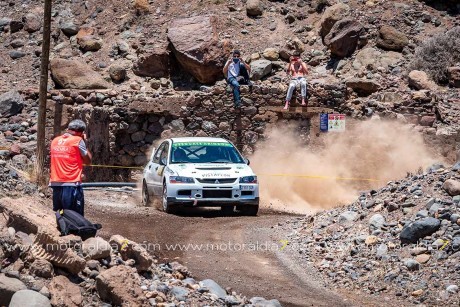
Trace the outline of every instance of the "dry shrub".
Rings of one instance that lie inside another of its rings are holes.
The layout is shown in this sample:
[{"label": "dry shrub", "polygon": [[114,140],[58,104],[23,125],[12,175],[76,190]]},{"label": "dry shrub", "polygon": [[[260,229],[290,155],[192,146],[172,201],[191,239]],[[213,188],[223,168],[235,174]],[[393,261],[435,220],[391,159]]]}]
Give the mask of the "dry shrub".
[{"label": "dry shrub", "polygon": [[437,35],[430,39],[418,49],[415,54],[415,58],[410,65],[410,70],[418,70],[425,71],[433,80],[439,84],[448,84],[448,75],[447,71],[448,67],[455,66],[460,60],[460,27],[455,27],[445,33]]},{"label": "dry shrub", "polygon": [[145,13],[149,12],[150,6],[148,0],[134,0],[134,7],[138,13]]}]

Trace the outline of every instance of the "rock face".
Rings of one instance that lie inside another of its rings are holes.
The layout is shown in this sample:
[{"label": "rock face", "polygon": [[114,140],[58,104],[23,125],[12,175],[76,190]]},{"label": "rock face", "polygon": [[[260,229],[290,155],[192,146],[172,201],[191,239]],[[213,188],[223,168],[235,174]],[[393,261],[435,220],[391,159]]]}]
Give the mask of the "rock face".
[{"label": "rock face", "polygon": [[66,277],[61,275],[54,277],[48,287],[49,291],[51,295],[51,305],[59,307],[72,307],[81,306],[83,300],[79,286],[73,283]]},{"label": "rock face", "polygon": [[260,0],[248,0],[246,4],[246,12],[248,16],[259,16],[263,14],[263,8],[261,3]]},{"label": "rock face", "polygon": [[26,285],[22,282],[19,280],[15,278],[6,277],[5,275],[1,274],[0,275],[0,306],[8,306],[12,297],[14,293],[18,291],[27,289]]},{"label": "rock face", "polygon": [[22,98],[20,94],[18,92],[13,90],[0,95],[0,117],[10,117],[15,115],[21,112],[23,108],[24,103]]},{"label": "rock face", "polygon": [[348,80],[346,80],[346,86],[352,88],[358,95],[363,96],[367,96],[371,94],[380,90],[380,86],[377,82],[373,80],[365,79],[352,78]]},{"label": "rock face", "polygon": [[136,268],[140,271],[145,271],[149,269],[153,262],[153,260],[149,253],[141,246],[135,242],[129,240],[119,235],[115,235],[110,238],[110,246],[116,246],[123,259],[123,260],[134,259]]},{"label": "rock face", "polygon": [[222,69],[229,56],[231,49],[230,45],[227,41],[218,42],[217,17],[213,15],[209,16],[200,16],[185,18],[174,19],[171,23],[168,29],[168,38],[171,43],[174,54],[181,66],[201,83],[210,84],[223,77]]},{"label": "rock face", "polygon": [[442,187],[450,196],[455,196],[460,195],[460,182],[452,179],[449,179],[445,181]]},{"label": "rock face", "polygon": [[460,66],[456,66],[454,67],[449,67],[448,69],[448,73],[449,83],[452,87],[459,88],[460,88]]},{"label": "rock face", "polygon": [[409,86],[416,89],[420,90],[425,89],[434,89],[436,86],[433,81],[429,80],[427,74],[423,71],[414,70],[409,73],[408,78]]},{"label": "rock face", "polygon": [[320,22],[320,26],[319,33],[323,40],[333,27],[335,23],[347,16],[350,10],[349,6],[343,3],[338,3],[334,5],[327,8],[323,14]]},{"label": "rock face", "polygon": [[338,57],[346,57],[351,55],[356,49],[361,35],[364,30],[361,24],[351,19],[344,19],[335,23],[329,32],[324,38],[324,42],[326,46],[330,49],[332,54]]},{"label": "rock face", "polygon": [[133,306],[142,306],[146,305],[145,297],[142,292],[139,286],[140,281],[139,276],[126,266],[115,266],[103,272],[96,277],[96,288],[101,299],[114,305]]},{"label": "rock face", "polygon": [[96,72],[91,69],[88,65],[81,63],[76,60],[54,59],[51,62],[51,76],[59,88],[80,89],[104,89],[109,88],[109,84]]},{"label": "rock face", "polygon": [[14,294],[9,305],[11,307],[51,307],[51,304],[48,298],[41,294],[35,291],[31,290],[20,290]]},{"label": "rock face", "polygon": [[387,70],[389,67],[394,66],[403,59],[402,53],[392,51],[382,52],[374,48],[364,48],[357,53],[352,65],[354,69],[358,70],[363,69],[367,67],[372,67],[375,69],[378,67],[382,67]]},{"label": "rock face", "polygon": [[271,61],[265,60],[256,60],[256,61],[250,63],[251,69],[251,79],[254,80],[259,80],[271,73],[272,68],[272,64]]},{"label": "rock face", "polygon": [[439,220],[431,217],[427,217],[404,226],[400,234],[400,239],[402,243],[417,243],[418,240],[435,232],[439,229],[441,224]]},{"label": "rock face", "polygon": [[379,30],[379,37],[377,41],[377,46],[383,49],[390,50],[401,51],[404,47],[408,45],[409,41],[406,35],[393,27],[387,25],[383,25]]},{"label": "rock face", "polygon": [[133,67],[133,72],[137,75],[147,77],[153,77],[155,78],[166,77],[169,75],[169,71],[170,57],[169,52],[166,48],[166,46],[162,47],[155,47],[151,50],[145,51],[143,53]]}]

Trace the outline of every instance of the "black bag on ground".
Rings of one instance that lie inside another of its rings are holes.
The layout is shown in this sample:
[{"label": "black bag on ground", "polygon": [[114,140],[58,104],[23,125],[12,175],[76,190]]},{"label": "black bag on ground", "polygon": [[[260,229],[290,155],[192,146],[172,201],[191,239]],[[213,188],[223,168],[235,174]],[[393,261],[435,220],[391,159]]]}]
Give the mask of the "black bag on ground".
[{"label": "black bag on ground", "polygon": [[95,237],[97,230],[102,228],[101,224],[94,224],[89,221],[76,211],[66,209],[55,211],[55,213],[57,222],[61,235],[65,235],[72,234],[80,236],[84,240],[91,237]]}]

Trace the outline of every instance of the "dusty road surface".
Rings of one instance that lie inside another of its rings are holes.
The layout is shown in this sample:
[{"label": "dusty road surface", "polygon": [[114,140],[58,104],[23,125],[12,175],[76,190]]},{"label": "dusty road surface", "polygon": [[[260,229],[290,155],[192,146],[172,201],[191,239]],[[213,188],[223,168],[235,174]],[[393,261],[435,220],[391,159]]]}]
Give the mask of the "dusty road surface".
[{"label": "dusty road surface", "polygon": [[[273,231],[273,226],[279,223],[286,223],[297,216],[291,214],[262,210],[258,217],[231,216],[223,217],[218,209],[198,209],[184,211],[178,215],[169,215],[152,207],[146,208],[139,206],[134,192],[94,191],[87,191],[85,195],[87,203],[87,218],[104,225],[100,235],[107,238],[113,234],[120,234],[140,243],[145,243],[149,251],[158,257],[160,262],[176,260],[187,266],[194,276],[199,279],[211,278],[223,286],[228,287],[248,297],[263,296],[269,299],[277,299],[285,306],[348,306],[357,304],[356,299],[346,294],[340,296],[327,289],[319,274],[299,263],[290,254],[298,252],[289,246],[284,247],[286,234]],[[369,301],[362,301],[357,305],[368,305]]]}]

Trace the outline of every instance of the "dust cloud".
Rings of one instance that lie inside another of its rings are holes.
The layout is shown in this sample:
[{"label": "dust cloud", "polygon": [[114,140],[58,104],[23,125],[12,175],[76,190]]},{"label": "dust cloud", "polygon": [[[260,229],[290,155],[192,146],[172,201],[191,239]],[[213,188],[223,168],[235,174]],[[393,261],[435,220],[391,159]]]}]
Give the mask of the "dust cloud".
[{"label": "dust cloud", "polygon": [[[329,132],[316,136],[317,131],[312,131],[310,145],[300,145],[299,137],[295,135],[296,127],[292,125],[283,127],[278,126],[268,131],[266,140],[256,151],[251,159],[251,165],[259,177],[262,206],[280,210],[308,213],[355,201],[360,191],[381,187],[388,181],[403,178],[409,172],[417,172],[420,168],[424,169],[439,159],[430,154],[421,136],[409,126],[396,122],[370,120],[355,122],[347,121],[347,130],[343,132]],[[274,174],[292,174],[310,177],[272,176]],[[362,179],[373,179],[379,181],[353,180],[343,180],[347,178]]]}]

